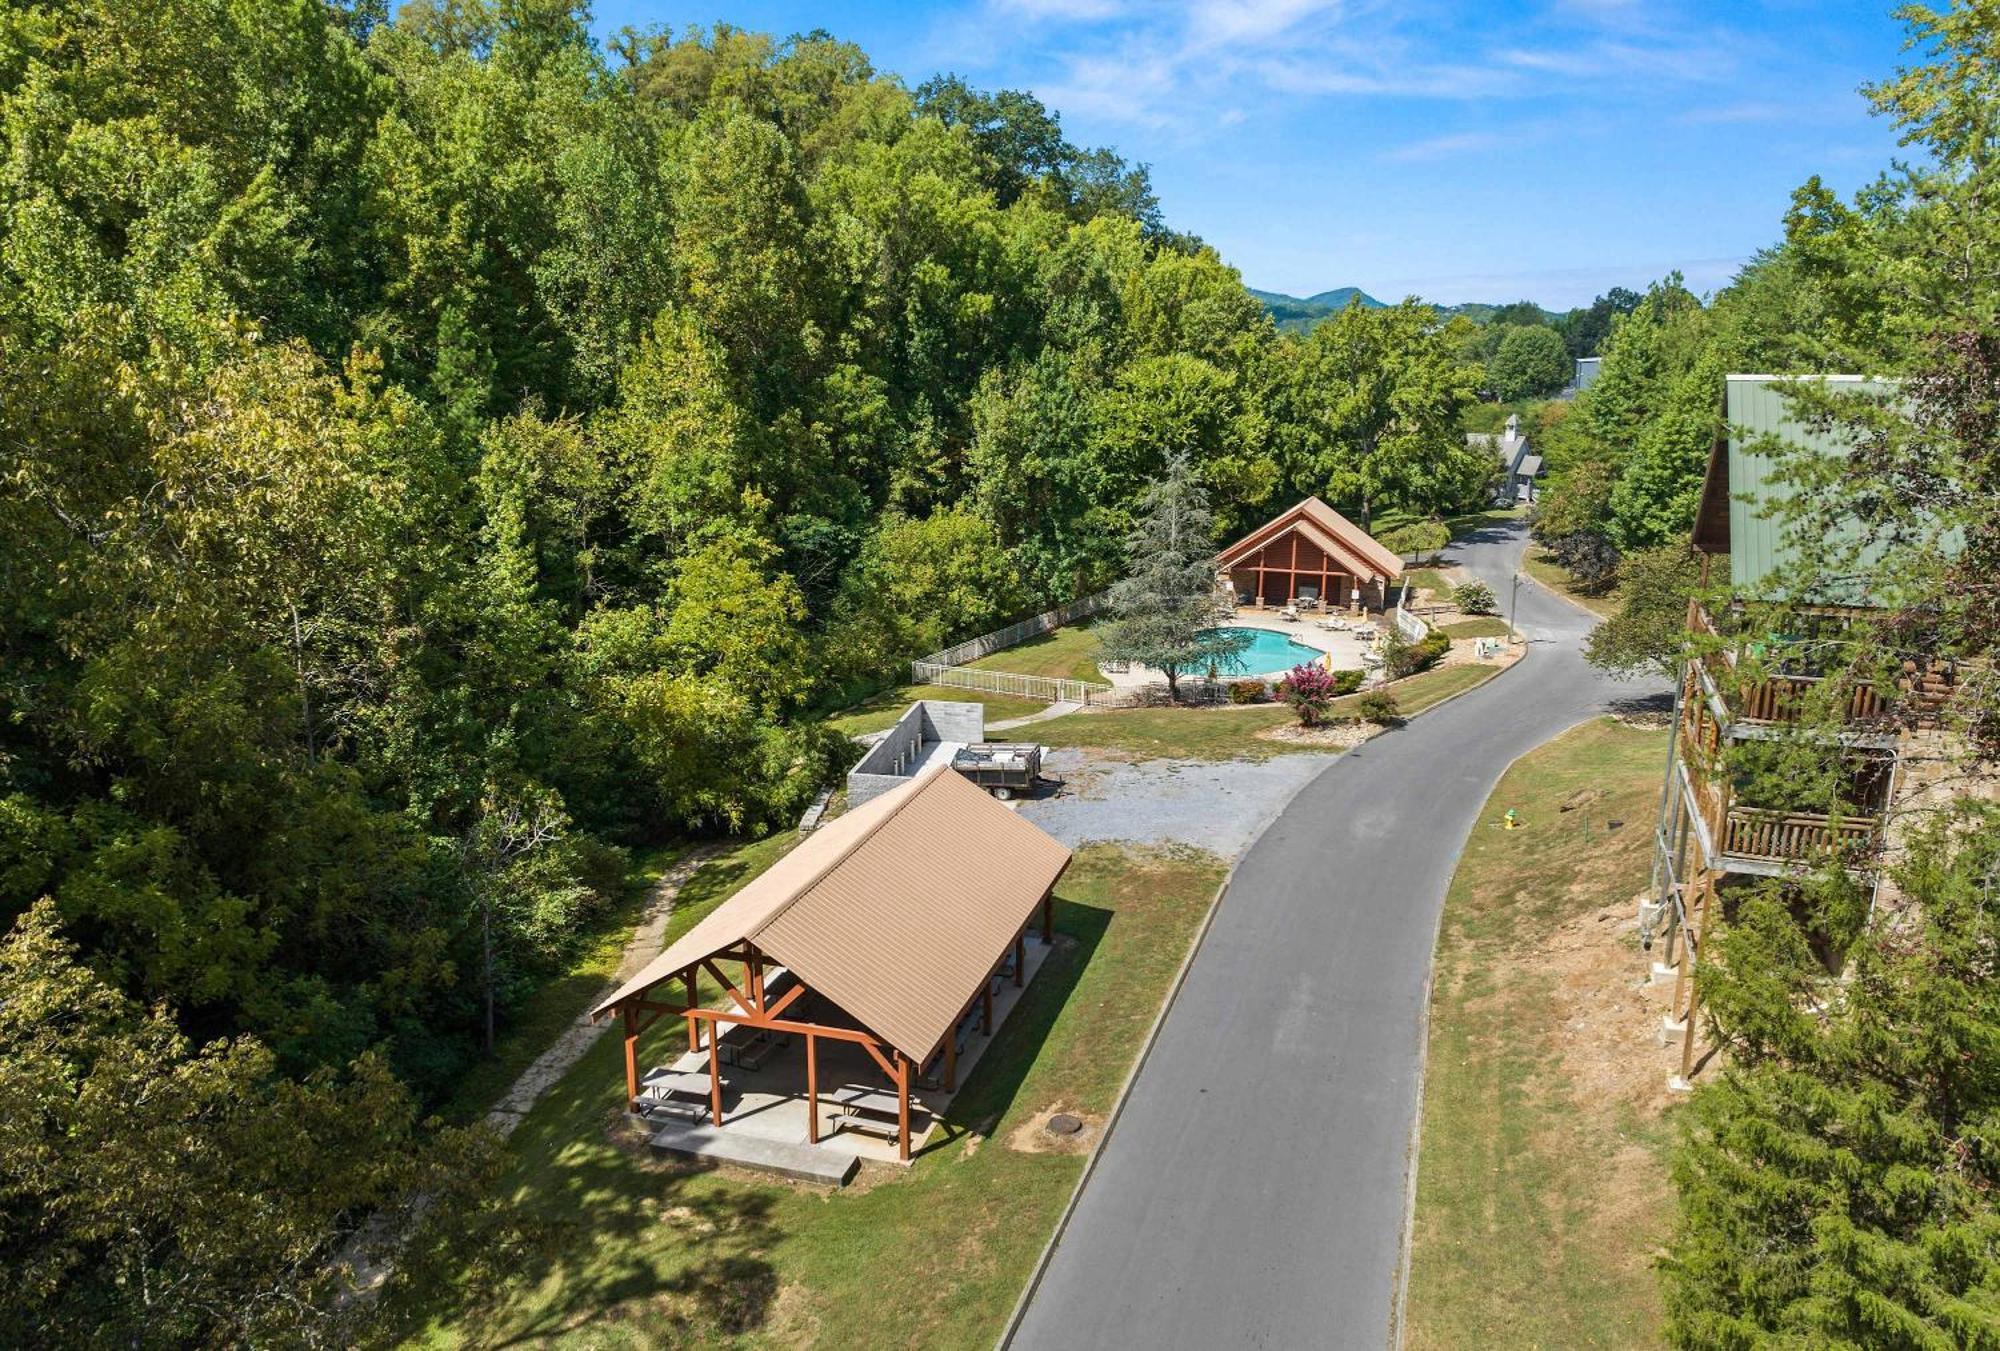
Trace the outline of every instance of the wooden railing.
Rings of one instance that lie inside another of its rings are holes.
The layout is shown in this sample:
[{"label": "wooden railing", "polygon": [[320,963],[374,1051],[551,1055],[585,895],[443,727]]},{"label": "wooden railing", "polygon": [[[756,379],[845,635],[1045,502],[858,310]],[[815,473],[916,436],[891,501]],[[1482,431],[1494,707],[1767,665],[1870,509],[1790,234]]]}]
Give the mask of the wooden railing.
[{"label": "wooden railing", "polygon": [[[1736,703],[1740,720],[1759,723],[1791,723],[1797,721],[1809,702],[1814,688],[1824,682],[1820,677],[1781,675],[1757,683],[1738,685]],[[1872,682],[1859,682],[1846,691],[1845,723],[1877,721],[1888,715],[1888,706]]]},{"label": "wooden railing", "polygon": [[1834,850],[1844,854],[1871,844],[1880,825],[1876,819],[1864,816],[1831,817],[1826,815],[1731,806],[1728,810],[1722,852],[1730,856],[1776,862],[1810,862]]}]

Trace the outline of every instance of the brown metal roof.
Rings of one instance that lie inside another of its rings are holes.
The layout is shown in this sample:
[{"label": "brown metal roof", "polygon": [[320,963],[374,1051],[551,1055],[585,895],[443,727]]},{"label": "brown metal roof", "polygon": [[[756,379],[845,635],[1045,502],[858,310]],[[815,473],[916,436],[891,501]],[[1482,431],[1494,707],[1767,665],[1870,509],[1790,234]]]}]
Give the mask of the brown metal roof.
[{"label": "brown metal roof", "polygon": [[1391,579],[1402,575],[1403,561],[1353,522],[1315,496],[1307,498],[1226,548],[1218,556],[1218,563],[1224,568],[1294,528],[1325,550],[1348,561],[1356,576],[1378,575]]},{"label": "brown metal roof", "polygon": [[1070,850],[941,764],[824,826],[721,905],[592,1011],[595,1017],[740,941],[750,942],[889,1043],[919,1061],[937,1045],[1069,862]]}]

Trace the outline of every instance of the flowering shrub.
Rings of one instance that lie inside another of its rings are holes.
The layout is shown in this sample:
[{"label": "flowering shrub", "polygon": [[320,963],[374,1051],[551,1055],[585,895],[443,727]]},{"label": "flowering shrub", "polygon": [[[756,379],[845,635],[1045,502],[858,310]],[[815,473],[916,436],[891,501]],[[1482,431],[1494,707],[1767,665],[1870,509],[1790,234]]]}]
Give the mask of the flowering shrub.
[{"label": "flowering shrub", "polygon": [[1233,682],[1229,685],[1229,699],[1232,704],[1253,704],[1265,702],[1270,692],[1265,681],[1258,679],[1247,679]]},{"label": "flowering shrub", "polygon": [[1336,694],[1334,673],[1318,665],[1302,665],[1293,667],[1279,686],[1279,695],[1297,714],[1303,727],[1315,727],[1323,721]]}]

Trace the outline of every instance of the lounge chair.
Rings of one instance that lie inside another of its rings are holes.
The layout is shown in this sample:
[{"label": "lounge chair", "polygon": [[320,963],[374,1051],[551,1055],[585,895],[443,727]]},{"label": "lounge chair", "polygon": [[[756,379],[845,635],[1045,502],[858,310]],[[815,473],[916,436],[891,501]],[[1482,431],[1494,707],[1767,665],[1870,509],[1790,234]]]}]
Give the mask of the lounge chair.
[{"label": "lounge chair", "polygon": [[1297,622],[1300,617],[1297,608],[1292,605],[1288,605],[1280,611],[1279,617],[1286,622]]}]

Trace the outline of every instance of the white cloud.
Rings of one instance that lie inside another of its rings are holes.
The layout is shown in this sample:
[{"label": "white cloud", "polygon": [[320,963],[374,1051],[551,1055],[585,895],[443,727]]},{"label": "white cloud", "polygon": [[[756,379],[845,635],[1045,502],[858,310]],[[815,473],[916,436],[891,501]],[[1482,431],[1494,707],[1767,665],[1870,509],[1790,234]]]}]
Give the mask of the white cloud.
[{"label": "white cloud", "polygon": [[1405,0],[979,0],[985,20],[967,27],[965,61],[975,67],[1027,55],[996,44],[1033,47],[1033,64],[1049,72],[1031,84],[1056,109],[1150,127],[1208,128],[1226,109],[1241,118],[1297,98],[1410,98],[1446,101],[1572,97],[1595,90],[1617,96],[1724,79],[1734,70],[1733,45],[1711,27],[1665,9],[1618,0],[1546,0],[1547,10],[1524,21],[1466,16],[1466,9]]}]

